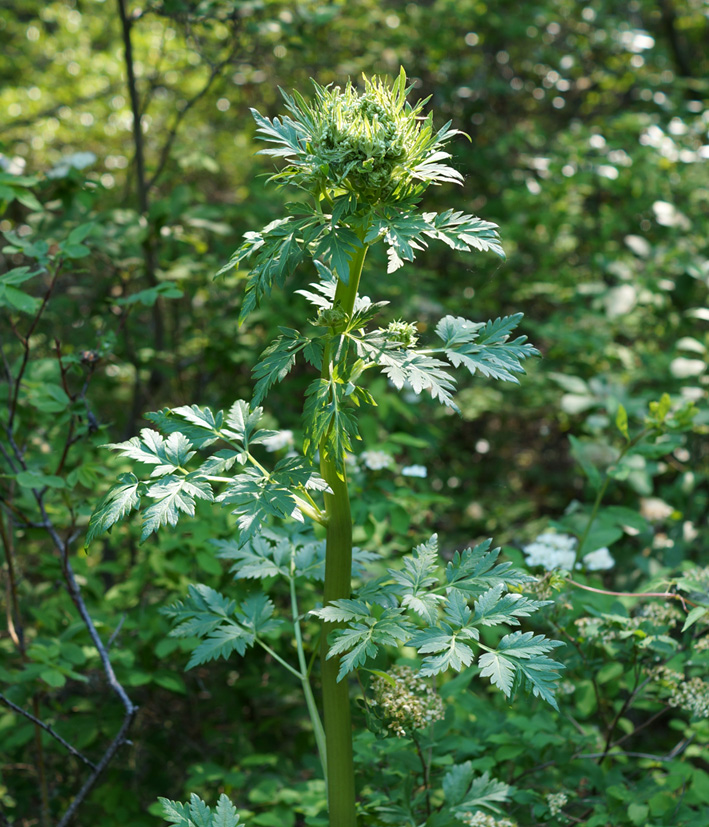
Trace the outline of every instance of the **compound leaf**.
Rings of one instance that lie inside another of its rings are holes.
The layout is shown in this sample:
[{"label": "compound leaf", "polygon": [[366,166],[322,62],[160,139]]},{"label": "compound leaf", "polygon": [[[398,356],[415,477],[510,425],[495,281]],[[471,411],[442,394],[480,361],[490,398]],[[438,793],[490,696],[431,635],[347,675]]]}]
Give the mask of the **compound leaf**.
[{"label": "compound leaf", "polygon": [[426,229],[426,234],[431,238],[442,241],[455,250],[469,251],[473,249],[493,252],[504,260],[506,257],[497,232],[497,225],[474,216],[465,214],[459,211],[449,210],[441,214],[431,213],[425,213],[424,217],[430,229]]},{"label": "compound leaf", "polygon": [[157,501],[144,511],[141,540],[145,540],[151,533],[156,531],[163,525],[176,525],[181,512],[194,517],[195,499],[214,500],[213,493],[210,484],[203,480],[195,477],[179,477],[171,474],[148,486],[145,494]]},{"label": "compound leaf", "polygon": [[240,823],[240,818],[235,807],[226,794],[222,793],[219,798],[217,805],[214,812],[212,823],[212,827],[237,827]]},{"label": "compound leaf", "polygon": [[177,432],[170,434],[166,440],[155,430],[146,428],[141,430],[140,437],[134,437],[124,443],[113,443],[106,446],[119,452],[121,456],[137,460],[144,464],[156,466],[150,474],[154,477],[170,474],[179,468],[185,466],[194,454],[192,443],[182,434]]},{"label": "compound leaf", "polygon": [[362,243],[356,234],[347,227],[335,227],[323,234],[314,255],[323,257],[330,261],[331,268],[344,284],[348,284],[350,262],[357,251],[363,247]]},{"label": "compound leaf", "polygon": [[541,697],[558,710],[557,702],[553,694],[554,685],[563,666],[547,657],[546,653],[563,643],[547,639],[542,635],[535,635],[531,632],[517,631],[502,638],[495,651],[482,653],[478,661],[481,676],[487,677],[509,698],[517,684],[524,684],[530,686],[534,695]]},{"label": "compound leaf", "polygon": [[247,648],[254,644],[255,637],[252,631],[241,626],[233,621],[221,625],[209,633],[208,637],[201,642],[194,650],[186,667],[187,670],[207,662],[221,658],[227,659],[234,651],[243,656]]},{"label": "compound leaf", "polygon": [[282,333],[262,354],[259,361],[253,369],[252,374],[257,381],[254,388],[253,405],[260,405],[271,387],[276,383],[282,381],[292,368],[295,362],[297,353],[311,341],[301,336],[298,331],[287,328],[280,328]]},{"label": "compound leaf", "polygon": [[109,530],[113,525],[140,505],[141,497],[145,490],[145,485],[133,473],[126,473],[119,476],[117,482],[107,493],[98,504],[90,517],[86,539],[87,546],[99,535]]},{"label": "compound leaf", "polygon": [[429,623],[436,623],[439,602],[444,599],[442,595],[431,594],[428,589],[439,582],[435,574],[438,562],[438,550],[437,535],[433,535],[428,542],[415,548],[411,555],[403,558],[403,570],[388,569],[392,579],[401,587],[399,593],[402,597],[401,606],[410,608]]}]

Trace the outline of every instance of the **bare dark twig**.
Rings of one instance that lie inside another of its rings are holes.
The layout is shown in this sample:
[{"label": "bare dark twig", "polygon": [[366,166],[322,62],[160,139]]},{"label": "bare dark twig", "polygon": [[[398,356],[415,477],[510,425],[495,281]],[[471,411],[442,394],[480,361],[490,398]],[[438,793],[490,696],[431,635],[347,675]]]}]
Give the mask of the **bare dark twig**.
[{"label": "bare dark twig", "polygon": [[[137,709],[116,677],[107,649],[100,637],[86,606],[69,558],[69,548],[78,535],[73,521],[64,539],[51,519],[43,502],[47,488],[33,488],[32,492],[41,518],[40,526],[46,531],[60,557],[66,588],[80,616],[99,655],[103,670],[109,685],[124,707],[124,716],[121,726],[98,763],[94,764],[81,756],[82,760],[92,766],[92,771],[74,798],[58,823],[57,827],[66,827],[72,820],[78,809],[100,776],[122,745],[137,713]],[[43,756],[40,752],[38,759],[38,767],[42,792],[42,822],[49,825],[48,797],[45,791],[46,785]],[[6,426],[6,434],[16,462],[22,468],[26,467],[22,451],[15,441],[12,422]],[[38,734],[40,727],[50,732],[46,725],[41,723],[38,706],[35,706],[32,717]],[[25,358],[15,379],[16,386],[15,397],[16,398],[26,364]],[[9,541],[3,529],[3,541],[8,559],[7,546]],[[28,347],[24,353],[28,358],[29,352]],[[62,743],[68,747],[62,738]]]},{"label": "bare dark twig", "polygon": [[[156,258],[153,233],[149,220],[149,188],[147,183],[142,125],[142,115],[134,66],[132,39],[133,20],[128,14],[125,0],[117,0],[119,16],[121,21],[127,84],[133,120],[133,139],[135,150],[136,183],[139,209],[143,220],[147,222],[147,231],[143,244],[146,277],[150,287],[155,287],[159,284],[156,273]],[[160,300],[153,303],[152,312],[156,351],[161,351],[164,347],[164,322]],[[157,371],[152,371],[151,379],[152,385],[159,386],[161,379]]]},{"label": "bare dark twig", "polygon": [[33,722],[37,726],[44,730],[62,745],[75,757],[92,768],[96,770],[96,765],[62,737],[53,728],[19,706],[15,704],[0,692],[0,702],[9,708]]},{"label": "bare dark twig", "polygon": [[223,60],[216,64],[212,65],[209,77],[203,87],[191,98],[185,104],[177,113],[160,153],[156,170],[147,182],[148,191],[153,188],[162,173],[169,158],[171,150],[182,122],[189,111],[208,91],[212,84],[221,73],[224,67],[231,62],[237,51],[236,45]]},{"label": "bare dark twig", "polygon": [[424,756],[418,740],[413,734],[412,739],[416,748],[417,753],[419,757],[422,768],[422,774],[425,791],[426,811],[427,817],[431,816],[430,786],[429,767]]},{"label": "bare dark twig", "polygon": [[692,78],[694,75],[686,50],[686,44],[682,42],[681,36],[677,28],[676,21],[676,13],[672,0],[660,0],[659,3],[663,25],[679,74],[686,78]]},{"label": "bare dark twig", "polygon": [[126,741],[126,736],[139,709],[132,702],[115,675],[107,649],[100,637],[86,606],[69,559],[69,545],[75,534],[63,541],[48,515],[41,494],[33,490],[34,495],[44,521],[44,526],[61,556],[62,564],[67,590],[85,625],[101,661],[104,673],[111,688],[120,700],[125,710],[123,722],[118,732],[107,748],[94,770],[85,782],[58,823],[57,827],[67,827],[77,810],[118,750]]},{"label": "bare dark twig", "polygon": [[576,587],[586,591],[613,596],[640,598],[655,597],[661,597],[679,600],[686,612],[686,604],[697,606],[698,604],[675,592],[625,592],[606,590],[588,586],[577,582],[571,579],[567,579],[567,582]]}]

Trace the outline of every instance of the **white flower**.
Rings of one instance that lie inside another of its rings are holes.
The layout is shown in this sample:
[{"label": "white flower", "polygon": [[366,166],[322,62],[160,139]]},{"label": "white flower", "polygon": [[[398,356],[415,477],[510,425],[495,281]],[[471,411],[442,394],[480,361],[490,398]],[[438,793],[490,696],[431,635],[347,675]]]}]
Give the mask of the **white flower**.
[{"label": "white flower", "polygon": [[293,444],[293,432],[290,430],[281,430],[263,439],[262,442],[268,452],[275,452],[280,450]]},{"label": "white flower", "polygon": [[573,550],[576,545],[576,538],[572,536],[564,534],[559,534],[551,532],[545,532],[537,537],[536,542],[540,542],[555,548],[566,550]]},{"label": "white flower", "polygon": [[381,451],[364,451],[360,457],[366,467],[372,470],[380,470],[389,467],[393,462],[393,457],[388,453]]},{"label": "white flower", "polygon": [[588,553],[583,556],[583,564],[589,571],[606,570],[612,568],[615,563],[614,559],[610,554],[608,547],[603,547]]},{"label": "white flower", "polygon": [[427,468],[422,465],[413,465],[409,466],[406,466],[400,470],[403,476],[414,477],[427,478]]},{"label": "white flower", "polygon": [[25,169],[26,163],[25,159],[18,157],[11,158],[0,153],[0,169],[12,175],[22,175]]},{"label": "white flower", "polygon": [[673,507],[658,497],[641,498],[640,505],[640,513],[646,519],[652,522],[662,522],[668,519],[674,511]]},{"label": "white flower", "polygon": [[62,178],[67,176],[72,168],[74,169],[81,170],[95,163],[98,157],[92,152],[86,151],[82,152],[78,152],[65,156],[47,172],[47,178]]},{"label": "white flower", "polygon": [[532,567],[541,566],[549,571],[558,568],[571,569],[575,561],[575,553],[576,539],[569,535],[547,532],[538,536],[534,542],[523,547],[527,565]]},{"label": "white flower", "polygon": [[652,208],[655,214],[655,218],[658,224],[668,227],[678,227],[682,230],[689,230],[691,226],[690,220],[671,203],[664,201],[657,201],[653,203]]},{"label": "white flower", "polygon": [[547,805],[552,816],[555,816],[562,812],[562,808],[568,803],[568,796],[562,792],[555,794],[550,794],[546,796]]}]

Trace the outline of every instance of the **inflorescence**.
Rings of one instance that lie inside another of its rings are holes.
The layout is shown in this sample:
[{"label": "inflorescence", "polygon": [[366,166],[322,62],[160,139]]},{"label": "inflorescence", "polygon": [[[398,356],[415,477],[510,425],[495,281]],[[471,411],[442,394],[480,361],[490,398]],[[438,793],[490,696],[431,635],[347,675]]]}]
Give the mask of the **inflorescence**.
[{"label": "inflorescence", "polygon": [[316,99],[310,103],[300,95],[283,94],[290,116],[270,120],[253,111],[261,137],[275,146],[261,152],[285,158],[289,165],[271,179],[297,186],[316,196],[329,199],[348,193],[367,204],[399,202],[420,195],[428,185],[446,182],[462,184],[462,176],[446,163],[451,155],[443,148],[453,136],[461,133],[447,124],[435,132],[431,115],[425,116],[421,112],[427,100],[421,100],[412,105],[406,101],[407,80],[403,68],[393,84],[376,77],[364,77],[364,88],[361,92],[350,83],[343,87],[314,85]]},{"label": "inflorescence", "polygon": [[430,683],[417,675],[415,670],[406,666],[394,666],[388,674],[389,681],[383,677],[376,676],[372,682],[374,697],[372,704],[378,708],[378,714],[389,731],[398,737],[409,737],[414,731],[423,729],[432,723],[443,719],[445,712],[443,702]]},{"label": "inflorescence", "polygon": [[496,818],[479,810],[473,813],[465,813],[458,816],[462,823],[468,827],[517,827],[517,823],[507,818]]},{"label": "inflorescence", "polygon": [[535,541],[523,547],[527,566],[540,566],[549,571],[556,569],[570,570],[574,568],[585,568],[589,571],[597,571],[611,569],[616,563],[606,546],[584,554],[580,563],[576,564],[576,549],[577,541],[575,537],[561,533],[545,532],[537,537]]}]

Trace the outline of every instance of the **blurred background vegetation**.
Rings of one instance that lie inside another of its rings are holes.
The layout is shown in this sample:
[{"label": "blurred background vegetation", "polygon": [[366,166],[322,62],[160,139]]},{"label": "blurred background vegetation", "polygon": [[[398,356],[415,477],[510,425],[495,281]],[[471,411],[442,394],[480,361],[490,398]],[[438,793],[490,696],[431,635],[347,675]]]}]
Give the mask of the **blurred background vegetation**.
[{"label": "blurred background vegetation", "polygon": [[[705,0],[521,0],[517,3],[476,0],[285,2],[266,0],[166,0],[162,2],[5,0],[0,18],[0,231],[10,242],[0,257],[0,275],[63,249],[62,269],[37,325],[29,327],[48,285],[41,273],[21,299],[10,282],[2,282],[0,331],[8,396],[0,415],[23,452],[26,476],[18,478],[6,451],[2,482],[3,567],[8,629],[0,633],[0,691],[95,757],[114,736],[124,713],[101,673],[99,657],[62,582],[62,543],[121,682],[139,709],[130,737],[90,792],[77,823],[151,825],[155,797],[221,788],[254,812],[254,824],[294,825],[293,800],[316,811],[323,791],[311,789],[314,770],[296,686],[269,677],[259,657],[182,674],[185,656],[158,611],[196,580],[216,585],[228,579],[208,540],[228,534],[227,520],[205,510],[200,519],[141,547],[131,529],[122,529],[84,554],[82,535],[93,505],[121,467],[97,446],[137,434],[146,411],[192,403],[223,407],[251,395],[251,367],[279,325],[302,325],[308,305],[293,292],[313,278],[305,271],[239,329],[236,325],[245,272],[212,278],[245,234],[282,215],[285,195],[263,183],[273,163],[256,155],[250,106],[273,117],[281,108],[278,86],[307,93],[310,76],[322,84],[406,69],[416,96],[428,97],[439,119],[471,134],[455,144],[454,161],[466,185],[429,192],[431,208],[464,210],[499,223],[508,261],[433,248],[401,271],[385,277],[385,261],[369,261],[362,291],[390,303],[391,317],[417,318],[421,331],[448,312],[480,321],[523,310],[522,329],[542,353],[516,388],[470,381],[457,396],[463,417],[393,390],[361,423],[365,446],[392,454],[394,466],[354,475],[357,542],[387,554],[406,548],[437,530],[447,551],[490,535],[513,551],[590,498],[579,462],[604,465],[619,443],[614,416],[622,403],[636,431],[650,402],[665,394],[699,404],[698,430],[665,458],[642,457],[609,492],[608,502],[643,514],[639,528],[614,534],[612,585],[627,589],[665,569],[707,561],[709,273],[709,6]],[[28,719],[0,706],[0,823],[53,825],[80,788],[86,769]],[[267,412],[273,425],[298,433],[305,373],[272,392]],[[426,480],[400,475],[412,463],[427,467]],[[89,225],[70,245],[60,248],[74,228]],[[298,778],[297,794],[276,780]]]}]

